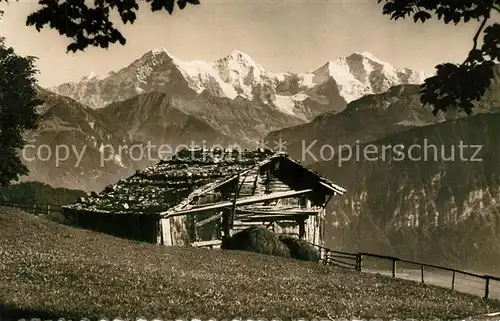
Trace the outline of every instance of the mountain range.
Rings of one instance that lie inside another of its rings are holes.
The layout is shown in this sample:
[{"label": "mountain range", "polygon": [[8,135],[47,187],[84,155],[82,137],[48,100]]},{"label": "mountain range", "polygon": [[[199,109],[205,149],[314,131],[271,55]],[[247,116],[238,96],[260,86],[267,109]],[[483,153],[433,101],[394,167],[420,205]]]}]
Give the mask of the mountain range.
[{"label": "mountain range", "polygon": [[[29,139],[34,142],[33,152],[46,144],[52,152],[60,145],[66,144],[72,148],[67,160],[55,165],[55,154],[48,160],[29,161],[30,175],[22,180],[39,180],[58,187],[79,188],[87,191],[98,190],[158,160],[158,148],[173,152],[175,148],[184,145],[226,146],[237,145],[242,148],[255,148],[268,133],[286,128],[297,128],[326,113],[334,115],[342,111],[348,103],[365,95],[384,92],[394,85],[423,82],[424,73],[405,69],[398,69],[366,52],[357,53],[328,62],[314,71],[300,74],[287,72],[278,73],[269,71],[246,54],[236,50],[225,57],[212,62],[198,61],[182,61],[162,49],[147,51],[143,56],[118,71],[102,76],[90,74],[78,82],[67,83],[48,89],[39,88],[41,98],[46,103],[38,109],[44,117],[38,130],[29,133]],[[129,154],[133,145],[141,146],[134,152],[150,150],[154,157]],[[130,147],[119,151],[120,146]],[[83,150],[82,159],[77,154]]]},{"label": "mountain range", "polygon": [[224,134],[254,143],[272,131],[309,122],[315,117],[325,112],[337,112],[343,110],[347,103],[369,94],[384,92],[394,85],[405,84],[421,84],[426,77],[424,73],[407,69],[399,69],[381,61],[368,52],[357,53],[328,62],[314,71],[304,73],[272,72],[256,62],[247,54],[234,50],[227,56],[213,62],[199,61],[183,61],[173,56],[163,49],[152,50],[119,71],[100,76],[90,74],[78,82],[66,83],[48,89],[58,94],[70,97],[85,105],[95,109],[102,108],[110,104],[126,100],[138,95],[157,91],[166,94],[170,103],[186,113],[204,120]]},{"label": "mountain range", "polygon": [[171,105],[163,104],[165,94],[154,92],[143,94],[121,102],[111,104],[105,108],[95,110],[79,103],[71,98],[59,95],[39,87],[39,97],[45,103],[37,109],[42,116],[37,130],[26,132],[26,144],[22,158],[30,171],[28,176],[23,177],[21,181],[39,181],[47,183],[52,186],[83,190],[87,192],[101,190],[106,186],[132,174],[137,170],[142,169],[157,162],[162,158],[171,156],[179,146],[213,146],[217,144],[222,146],[237,145],[238,141],[224,135],[202,120],[184,113]]},{"label": "mountain range", "polygon": [[[37,130],[26,132],[27,144],[24,149],[24,154],[22,158],[30,171],[28,176],[22,178],[23,181],[39,181],[47,183],[55,187],[62,187],[79,189],[87,191],[98,190],[105,186],[105,182],[113,181],[120,177],[130,174],[137,164],[129,159],[125,153],[116,156],[108,154],[113,150],[117,150],[118,146],[131,144],[120,125],[102,116],[94,110],[84,106],[70,98],[58,95],[39,87],[39,98],[45,102],[39,109],[41,117]],[[100,160],[104,158],[111,160],[102,164]]]},{"label": "mountain range", "polygon": [[[382,138],[390,134],[401,132],[417,127],[423,127],[468,116],[463,112],[456,110],[452,105],[446,114],[440,113],[436,116],[432,115],[432,106],[423,106],[420,101],[420,85],[397,85],[380,94],[369,94],[348,104],[342,112],[326,112],[316,117],[310,122],[272,132],[265,137],[264,141],[270,146],[275,146],[279,143],[283,151],[307,164],[321,160],[321,154],[329,158],[328,152],[332,148],[338,151],[342,145],[353,146],[360,143],[372,141]],[[500,67],[497,66],[492,84],[480,101],[474,102],[474,113],[488,113],[500,110]]]}]

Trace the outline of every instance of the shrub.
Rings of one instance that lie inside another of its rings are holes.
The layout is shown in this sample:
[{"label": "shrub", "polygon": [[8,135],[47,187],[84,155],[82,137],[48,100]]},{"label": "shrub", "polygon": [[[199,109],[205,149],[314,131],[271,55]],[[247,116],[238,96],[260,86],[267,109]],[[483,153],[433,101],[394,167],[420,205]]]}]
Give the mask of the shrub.
[{"label": "shrub", "polygon": [[292,236],[285,235],[281,235],[277,238],[287,246],[290,252],[290,257],[297,259],[307,261],[320,262],[320,254],[318,250],[311,244],[306,241]]},{"label": "shrub", "polygon": [[67,189],[65,188],[55,188],[45,183],[33,181],[23,182],[6,187],[0,187],[0,201],[24,204],[30,204],[34,203],[38,204],[67,205],[73,203],[80,197],[86,197],[87,195],[84,191]]},{"label": "shrub", "polygon": [[290,257],[290,252],[288,248],[284,243],[280,241],[277,235],[268,229],[261,227],[250,227],[235,234],[231,237],[224,240],[221,245],[221,249],[246,251],[277,256],[284,257]]}]

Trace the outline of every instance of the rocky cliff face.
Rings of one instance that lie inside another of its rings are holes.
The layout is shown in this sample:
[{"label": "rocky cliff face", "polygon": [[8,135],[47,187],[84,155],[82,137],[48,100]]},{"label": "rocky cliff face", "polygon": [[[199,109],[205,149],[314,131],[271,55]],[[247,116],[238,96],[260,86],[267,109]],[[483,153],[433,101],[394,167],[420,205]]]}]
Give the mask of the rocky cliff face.
[{"label": "rocky cliff face", "polygon": [[[25,147],[22,157],[31,174],[22,180],[35,180],[42,181],[56,187],[77,188],[87,191],[98,191],[122,178],[130,175],[137,170],[156,163],[162,159],[170,156],[180,149],[198,146],[226,148],[234,145],[244,148],[254,147],[247,142],[227,135],[211,126],[209,122],[186,113],[176,106],[180,106],[184,110],[198,106],[187,101],[180,101],[163,93],[151,92],[139,95],[130,99],[112,104],[104,108],[97,110],[84,106],[72,99],[40,89],[40,98],[46,102],[38,108],[43,117],[38,129],[27,134],[29,144]],[[231,129],[231,123],[227,123],[225,132]],[[257,127],[256,123],[247,125]]]},{"label": "rocky cliff face", "polygon": [[335,161],[313,164],[314,168],[347,189],[348,193],[329,204],[328,209],[329,221],[329,247],[389,254],[410,259],[469,268],[484,272],[497,273],[500,269],[500,159],[499,127],[500,113],[478,115],[394,134],[373,142],[368,158],[350,160],[339,166]]},{"label": "rocky cliff face", "polygon": [[107,119],[112,119],[126,131],[130,139],[148,143],[157,149],[163,146],[165,150],[172,150],[171,154],[183,146],[201,146],[205,145],[209,148],[217,145],[223,148],[237,144],[245,144],[217,130],[204,120],[190,115],[176,107],[180,105],[183,110],[187,109],[188,102],[177,102],[175,98],[161,92],[149,92],[124,101],[111,104],[104,108],[97,110],[100,115]]},{"label": "rocky cliff face", "polygon": [[42,119],[37,130],[28,132],[26,136],[27,144],[20,155],[30,171],[29,175],[21,179],[25,181],[42,181],[54,187],[61,187],[79,189],[86,191],[99,190],[108,184],[134,172],[135,170],[151,164],[147,159],[133,159],[127,149],[119,150],[120,146],[131,146],[138,143],[130,140],[120,125],[109,120],[90,108],[84,106],[70,98],[40,90],[40,98],[45,102],[39,109]]}]

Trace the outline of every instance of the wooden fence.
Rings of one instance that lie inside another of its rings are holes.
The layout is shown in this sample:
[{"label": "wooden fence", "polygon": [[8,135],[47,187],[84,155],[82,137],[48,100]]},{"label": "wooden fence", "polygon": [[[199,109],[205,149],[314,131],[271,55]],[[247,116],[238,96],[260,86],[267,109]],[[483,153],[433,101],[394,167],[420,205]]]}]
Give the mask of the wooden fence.
[{"label": "wooden fence", "polygon": [[456,290],[482,296],[486,299],[491,298],[500,299],[500,277],[476,273],[430,264],[402,259],[390,256],[380,255],[368,253],[357,253],[357,270],[367,272],[386,274],[395,277],[413,280],[423,283],[447,287]]},{"label": "wooden fence", "polygon": [[62,206],[58,205],[51,204],[29,203],[20,203],[0,201],[0,206],[6,207],[17,208],[29,213],[36,215],[48,215],[53,213],[57,213],[61,211]]},{"label": "wooden fence", "polygon": [[354,253],[345,252],[339,251],[334,250],[311,243],[309,244],[313,245],[319,251],[320,255],[320,263],[330,265],[332,265],[344,268],[353,269],[357,269],[358,265],[358,255]]},{"label": "wooden fence", "polygon": [[317,248],[320,253],[320,263],[356,270],[360,272],[375,273],[390,276],[394,278],[398,278],[411,280],[426,284],[449,288],[452,290],[481,296],[486,299],[495,299],[500,300],[500,277],[476,273],[430,264],[397,258],[390,256],[367,253],[356,253],[337,251],[324,247],[310,243],[312,245]]},{"label": "wooden fence", "polygon": [[323,247],[315,246],[320,249],[322,263],[353,269],[362,272],[384,274],[392,277],[411,280],[426,284],[449,288],[457,291],[481,296],[486,299],[495,299],[500,300],[500,277],[489,275],[485,275],[457,269],[403,259],[390,256],[380,255],[369,253],[353,253],[334,251]]}]

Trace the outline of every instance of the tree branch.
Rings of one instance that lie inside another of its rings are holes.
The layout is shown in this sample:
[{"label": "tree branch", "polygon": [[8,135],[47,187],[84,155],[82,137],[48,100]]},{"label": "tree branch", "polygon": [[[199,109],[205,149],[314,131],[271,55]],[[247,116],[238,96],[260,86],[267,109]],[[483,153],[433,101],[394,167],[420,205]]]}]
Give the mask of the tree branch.
[{"label": "tree branch", "polygon": [[485,15],[483,20],[480,25],[473,38],[473,47],[471,50],[469,54],[462,64],[462,65],[473,62],[476,59],[470,54],[472,53],[476,51],[477,51],[478,44],[478,40],[480,35],[484,28],[489,18],[489,14]]},{"label": "tree branch", "polygon": [[500,13],[500,7],[492,6],[492,10],[493,9]]},{"label": "tree branch", "polygon": [[479,36],[481,33],[489,17],[487,16],[485,16],[476,33],[474,36],[473,41],[474,43],[473,50],[477,49],[477,44]]}]

